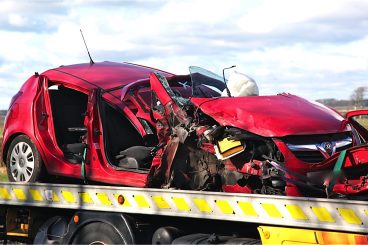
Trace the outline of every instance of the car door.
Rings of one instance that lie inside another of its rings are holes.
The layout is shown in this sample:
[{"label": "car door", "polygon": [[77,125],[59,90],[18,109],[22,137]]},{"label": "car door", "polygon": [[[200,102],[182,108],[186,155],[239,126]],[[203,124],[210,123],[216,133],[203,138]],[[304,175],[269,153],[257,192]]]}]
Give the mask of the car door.
[{"label": "car door", "polygon": [[363,143],[367,144],[368,140],[368,109],[362,109],[364,110],[359,110],[351,111],[346,114],[346,117],[349,123],[355,128],[358,133],[360,137],[361,143]]},{"label": "car door", "polygon": [[[98,110],[98,102],[100,98],[101,94],[101,89],[93,89],[90,93],[88,97],[87,108],[86,114],[84,120],[84,125],[87,130],[86,142],[87,146],[85,157],[85,161],[82,167],[81,172],[81,176],[86,179],[91,178],[95,178],[95,175],[100,175],[99,171],[101,167],[101,159],[104,159],[101,150],[100,142],[102,142],[102,135],[101,131]],[[95,161],[96,159],[100,159],[100,161]]]},{"label": "car door", "polygon": [[[152,115],[157,122],[156,125],[159,144],[164,146],[162,151],[158,151],[158,154],[154,160],[152,166],[154,175],[164,175],[161,184],[169,188],[172,171],[172,166],[181,141],[182,144],[183,134],[179,133],[179,128],[188,126],[190,119],[183,107],[184,99],[175,95],[168,82],[164,76],[159,73],[150,73],[150,83],[153,95],[151,107]],[[177,133],[172,134],[175,130]],[[185,130],[181,130],[183,133]]]},{"label": "car door", "polygon": [[62,151],[58,146],[55,134],[54,125],[51,106],[49,93],[49,89],[50,81],[46,76],[40,75],[38,78],[38,87],[37,94],[35,97],[33,105],[33,113],[34,127],[35,135],[41,146],[40,150],[44,152],[45,159],[43,159],[44,163],[49,174],[53,174],[57,175],[62,174],[66,174],[71,177],[77,177],[78,170],[80,169],[80,166],[71,164],[67,165],[64,159],[64,155]]},{"label": "car door", "polygon": [[35,130],[36,136],[38,141],[42,143],[43,148],[50,145],[54,145],[53,138],[50,136],[54,133],[51,114],[50,107],[46,105],[48,98],[48,78],[42,75],[38,77],[38,84],[37,95],[35,96],[33,108]]}]

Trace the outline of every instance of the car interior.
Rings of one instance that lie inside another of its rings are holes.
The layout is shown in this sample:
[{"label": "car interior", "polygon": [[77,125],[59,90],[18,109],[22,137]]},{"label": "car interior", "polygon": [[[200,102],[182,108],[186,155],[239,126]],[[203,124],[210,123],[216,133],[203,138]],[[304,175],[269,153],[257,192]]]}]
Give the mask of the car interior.
[{"label": "car interior", "polygon": [[[133,103],[129,103],[129,100],[124,101],[141,122],[147,132],[151,132],[144,137],[139,133],[135,127],[119,108],[102,99],[99,108],[103,130],[106,157],[109,163],[118,169],[145,171],[149,170],[152,159],[151,151],[157,143],[157,136],[155,132],[155,128],[147,119],[136,114],[137,110]],[[55,134],[58,146],[62,149],[64,156],[69,162],[76,163],[81,163],[86,145],[83,141],[83,137],[86,137],[87,131],[84,125],[84,119],[87,108],[88,99],[88,95],[79,91],[60,85],[51,82],[48,90],[49,94],[52,112]],[[145,86],[139,88],[135,94],[140,102],[139,105],[147,115],[149,115],[149,110],[151,99],[151,90]],[[176,93],[185,97],[189,97],[191,92],[190,88],[180,85],[175,81],[176,86],[172,87]]]},{"label": "car interior", "polygon": [[83,152],[85,148],[85,144],[83,144],[82,139],[86,134],[86,129],[84,126],[84,117],[86,112],[88,99],[87,94],[59,85],[60,86],[54,85],[49,87],[49,94],[54,125],[54,129],[57,143],[62,150],[66,159],[73,163],[80,163],[83,159]]},{"label": "car interior", "polygon": [[118,107],[116,108],[104,100],[100,104],[101,119],[103,127],[106,156],[109,162],[119,169],[138,170],[149,170],[152,158],[151,151],[154,147],[148,144],[134,126]]},{"label": "car interior", "polygon": [[[144,140],[131,122],[126,117],[121,110],[101,99],[100,110],[104,134],[104,139],[107,161],[118,169],[139,170],[144,170],[148,171],[152,158],[151,154],[152,146],[156,140]],[[65,159],[72,163],[81,163],[83,160],[83,154],[86,147],[82,137],[86,137],[87,131],[84,125],[84,119],[87,108],[88,99],[88,95],[78,91],[59,85],[51,83],[48,90],[50,99],[55,134],[58,146],[62,149]]]}]

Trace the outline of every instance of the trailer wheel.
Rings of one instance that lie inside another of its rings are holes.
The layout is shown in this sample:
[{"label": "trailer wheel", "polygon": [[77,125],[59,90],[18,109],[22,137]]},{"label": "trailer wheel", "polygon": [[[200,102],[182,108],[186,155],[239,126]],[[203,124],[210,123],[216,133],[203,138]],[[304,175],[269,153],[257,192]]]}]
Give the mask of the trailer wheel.
[{"label": "trailer wheel", "polygon": [[70,244],[127,244],[123,237],[119,233],[112,225],[106,223],[100,222],[94,222],[86,225],[76,232]]},{"label": "trailer wheel", "polygon": [[64,217],[58,216],[54,216],[47,220],[39,229],[36,235],[33,243],[36,244],[58,244],[62,241],[61,240],[67,231],[68,229],[68,225],[67,221]]},{"label": "trailer wheel", "polygon": [[6,162],[8,178],[10,182],[34,182],[38,181],[41,175],[41,171],[43,167],[43,163],[40,154],[35,145],[28,136],[24,135],[19,135],[12,141],[10,145],[7,153]]},{"label": "trailer wheel", "polygon": [[262,244],[261,240],[252,238],[235,238],[230,240],[226,243],[231,244],[237,244],[256,245],[260,245]]}]

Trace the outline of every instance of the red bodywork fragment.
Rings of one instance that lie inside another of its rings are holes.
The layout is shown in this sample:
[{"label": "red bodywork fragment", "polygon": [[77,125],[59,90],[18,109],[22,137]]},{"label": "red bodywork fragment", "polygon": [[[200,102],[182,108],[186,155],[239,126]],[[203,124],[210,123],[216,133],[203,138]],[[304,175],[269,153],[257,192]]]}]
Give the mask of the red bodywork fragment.
[{"label": "red bodywork fragment", "polygon": [[292,135],[325,134],[343,132],[347,130],[341,126],[344,118],[337,114],[332,110],[319,104],[317,105],[299,97],[287,94],[280,94],[282,95],[270,96],[235,97],[227,98],[192,98],[191,101],[205,113],[213,118],[222,125],[237,127],[265,137],[280,137]]}]

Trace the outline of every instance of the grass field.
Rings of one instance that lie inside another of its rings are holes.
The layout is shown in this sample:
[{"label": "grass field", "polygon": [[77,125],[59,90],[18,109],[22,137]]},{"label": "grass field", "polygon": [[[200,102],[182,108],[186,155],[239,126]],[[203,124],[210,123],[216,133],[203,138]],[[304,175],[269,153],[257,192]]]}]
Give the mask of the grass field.
[{"label": "grass field", "polygon": [[[1,159],[0,160],[0,181],[8,181],[7,174],[6,175],[6,170],[3,163]],[[1,149],[2,141],[2,137],[4,121],[4,116],[2,115],[0,115],[0,147]]]},{"label": "grass field", "polygon": [[0,115],[0,139],[2,139],[3,128],[4,124],[4,116],[2,115]]},{"label": "grass field", "polygon": [[0,182],[6,182],[8,181],[7,172],[6,174],[6,169],[5,167],[1,167],[0,170]]},{"label": "grass field", "polygon": [[364,117],[366,118],[357,119],[358,122],[367,129],[368,129],[368,117]]}]

